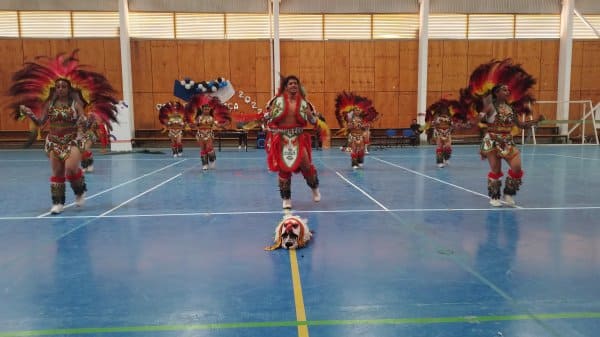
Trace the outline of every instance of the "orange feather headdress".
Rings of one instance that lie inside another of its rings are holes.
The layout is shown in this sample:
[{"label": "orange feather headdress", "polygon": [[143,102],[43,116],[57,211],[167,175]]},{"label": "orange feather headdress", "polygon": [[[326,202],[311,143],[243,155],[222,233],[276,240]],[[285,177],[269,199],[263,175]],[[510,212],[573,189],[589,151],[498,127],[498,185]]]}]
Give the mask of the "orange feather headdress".
[{"label": "orange feather headdress", "polygon": [[530,95],[529,91],[537,81],[523,69],[521,65],[513,63],[512,59],[506,59],[502,60],[493,60],[476,68],[470,76],[468,87],[461,90],[460,96],[460,100],[463,105],[469,107],[470,110],[481,111],[483,106],[483,98],[491,94],[493,89],[500,85],[506,85],[510,91],[510,95],[507,99],[507,103],[511,105],[516,112],[520,114],[527,114],[531,113],[530,104],[535,99]]},{"label": "orange feather headdress", "polygon": [[77,92],[83,100],[85,113],[93,115],[94,119],[104,124],[110,130],[110,122],[116,122],[117,107],[117,101],[114,97],[115,91],[104,75],[86,69],[79,62],[77,58],[77,49],[70,54],[62,53],[53,58],[40,56],[31,62],[26,62],[23,68],[15,73],[12,78],[13,83],[9,90],[10,95],[14,96],[15,100],[12,104],[14,118],[19,119],[23,117],[19,108],[22,104],[29,107],[36,116],[40,117],[44,104],[52,95],[56,80],[64,79],[69,81],[73,90]]}]

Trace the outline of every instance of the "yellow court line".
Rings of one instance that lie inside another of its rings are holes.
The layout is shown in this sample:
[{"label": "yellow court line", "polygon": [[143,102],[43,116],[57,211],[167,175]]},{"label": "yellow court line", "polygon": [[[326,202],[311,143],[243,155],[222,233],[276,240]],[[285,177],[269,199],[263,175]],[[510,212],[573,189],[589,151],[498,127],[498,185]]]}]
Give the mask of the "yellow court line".
[{"label": "yellow court line", "polygon": [[297,250],[289,250],[292,279],[294,295],[296,314],[296,318],[299,324],[297,327],[299,337],[309,337],[308,328],[306,321],[306,316],[301,284],[296,251]]}]

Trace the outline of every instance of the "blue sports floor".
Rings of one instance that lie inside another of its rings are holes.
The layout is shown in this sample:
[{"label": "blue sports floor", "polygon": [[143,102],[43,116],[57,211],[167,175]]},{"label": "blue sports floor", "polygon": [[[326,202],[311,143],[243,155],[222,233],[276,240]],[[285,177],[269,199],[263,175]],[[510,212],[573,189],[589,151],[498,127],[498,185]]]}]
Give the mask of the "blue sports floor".
[{"label": "blue sports floor", "polygon": [[182,158],[171,158],[169,149],[158,149],[164,153],[95,154],[95,172],[86,175],[89,191],[85,207],[74,207],[72,191],[67,188],[67,209],[58,216],[49,216],[49,166],[42,150],[0,150],[0,336],[125,336],[156,337],[187,336],[252,337],[291,336],[334,337],[372,336],[381,337],[597,337],[600,333],[600,146],[521,146],[525,177],[515,208],[493,208],[488,205],[486,177],[489,165],[479,159],[476,146],[456,145],[448,168],[437,169],[432,146],[371,150],[362,170],[352,171],[348,154],[332,149],[313,153],[321,183],[322,202],[314,203],[301,175],[293,177],[292,198],[295,214],[306,218],[315,235],[306,248],[295,251],[264,251],[282,214],[276,174],[267,171],[264,151],[253,149],[243,153],[230,148],[217,153],[217,170],[202,172],[197,148],[186,148]]}]

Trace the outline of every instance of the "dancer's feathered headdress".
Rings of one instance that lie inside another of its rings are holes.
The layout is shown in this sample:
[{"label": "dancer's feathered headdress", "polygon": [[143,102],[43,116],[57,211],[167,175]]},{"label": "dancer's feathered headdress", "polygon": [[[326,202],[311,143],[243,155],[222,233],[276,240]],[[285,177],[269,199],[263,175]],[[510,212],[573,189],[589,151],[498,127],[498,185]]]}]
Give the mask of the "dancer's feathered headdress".
[{"label": "dancer's feathered headdress", "polygon": [[159,107],[159,120],[162,125],[166,127],[168,125],[168,121],[174,117],[179,116],[183,122],[187,120],[184,107],[180,102],[176,101],[169,101]]},{"label": "dancer's feathered headdress", "polygon": [[337,120],[340,127],[338,134],[342,134],[346,132],[347,128],[347,116],[349,112],[354,111],[354,113],[358,113],[363,120],[368,123],[372,122],[377,118],[379,114],[374,107],[370,99],[351,93],[343,92],[336,97],[335,114]]},{"label": "dancer's feathered headdress", "polygon": [[467,110],[459,101],[453,100],[441,99],[436,102],[432,104],[427,108],[425,117],[425,121],[428,123],[432,121],[435,117],[437,115],[441,113],[447,113],[453,120],[458,121],[464,122],[468,120]]},{"label": "dancer's feathered headdress", "polygon": [[87,114],[93,114],[96,120],[106,125],[109,130],[111,129],[110,122],[116,122],[117,107],[117,101],[114,97],[115,91],[103,74],[84,69],[77,58],[77,49],[69,55],[65,53],[58,54],[55,58],[38,56],[33,62],[26,62],[23,68],[15,73],[12,78],[13,83],[8,92],[16,98],[12,105],[14,118],[19,119],[23,117],[19,106],[24,105],[30,108],[37,117],[41,115],[45,102],[52,97],[56,80],[64,79],[69,81],[73,90],[79,93],[84,102],[84,109]]},{"label": "dancer's feathered headdress", "polygon": [[514,64],[511,59],[505,59],[503,60],[493,60],[488,63],[478,66],[470,76],[468,88],[462,89],[460,99],[462,104],[478,111],[481,111],[483,106],[483,99],[491,94],[493,89],[499,85],[506,85],[510,91],[510,95],[507,99],[507,103],[511,105],[514,111],[520,114],[526,113],[527,114],[531,113],[530,104],[535,99],[530,95],[529,91],[537,81],[518,64]]},{"label": "dancer's feathered headdress", "polygon": [[186,115],[190,118],[189,122],[193,123],[195,118],[203,112],[201,110],[203,106],[207,105],[211,107],[211,114],[215,119],[220,126],[224,126],[231,123],[232,118],[228,107],[220,101],[218,97],[205,94],[197,94],[192,96],[189,102],[185,105]]}]

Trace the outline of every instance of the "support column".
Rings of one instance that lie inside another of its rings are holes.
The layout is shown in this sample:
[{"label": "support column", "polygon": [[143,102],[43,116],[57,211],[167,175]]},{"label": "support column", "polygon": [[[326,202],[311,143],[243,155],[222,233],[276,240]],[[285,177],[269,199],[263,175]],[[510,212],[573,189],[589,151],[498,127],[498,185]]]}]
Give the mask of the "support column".
[{"label": "support column", "polygon": [[[562,0],[560,36],[559,65],[558,73],[557,100],[557,120],[569,120],[569,115],[570,85],[571,78],[572,56],[572,51],[573,17],[575,8],[574,6],[575,0]],[[562,123],[559,125],[560,135],[567,135],[568,131],[568,124]]]},{"label": "support column", "polygon": [[123,99],[118,105],[118,123],[113,124],[113,129],[112,134],[117,138],[111,142],[111,151],[132,151],[132,140],[135,136],[133,95],[132,82],[131,58],[130,43],[128,19],[129,19],[128,0],[119,0],[120,39],[121,69],[122,67],[122,85]]},{"label": "support column", "polygon": [[280,48],[279,25],[279,10],[280,0],[272,0],[273,30],[273,37],[272,39],[273,43],[272,55],[272,84],[273,94],[276,94],[280,84],[280,74],[281,70],[280,61]]},{"label": "support column", "polygon": [[[418,76],[417,99],[417,120],[419,124],[424,125],[425,123],[425,115],[427,100],[428,62],[428,36],[429,0],[419,0],[420,7],[419,12],[419,36],[418,59]],[[425,132],[420,135],[420,139],[423,143],[427,141],[427,136]]]}]

